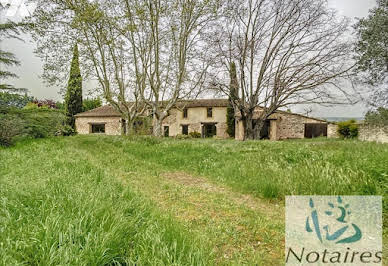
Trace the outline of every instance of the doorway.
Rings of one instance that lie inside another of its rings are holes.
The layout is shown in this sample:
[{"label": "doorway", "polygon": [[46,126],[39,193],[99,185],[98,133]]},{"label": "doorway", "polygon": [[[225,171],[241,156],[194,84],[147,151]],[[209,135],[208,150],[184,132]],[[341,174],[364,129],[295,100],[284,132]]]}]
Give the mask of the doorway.
[{"label": "doorway", "polygon": [[169,137],[169,126],[164,126],[164,137]]},{"label": "doorway", "polygon": [[214,123],[205,123],[207,124],[203,124],[202,131],[202,137],[207,138],[211,138],[217,135],[217,131],[216,124]]},{"label": "doorway", "polygon": [[258,133],[256,129],[255,129],[258,122],[258,120],[252,120],[252,127],[254,130],[254,138],[257,139],[270,139],[270,120],[265,120],[262,128],[260,132],[260,134],[256,134]]}]

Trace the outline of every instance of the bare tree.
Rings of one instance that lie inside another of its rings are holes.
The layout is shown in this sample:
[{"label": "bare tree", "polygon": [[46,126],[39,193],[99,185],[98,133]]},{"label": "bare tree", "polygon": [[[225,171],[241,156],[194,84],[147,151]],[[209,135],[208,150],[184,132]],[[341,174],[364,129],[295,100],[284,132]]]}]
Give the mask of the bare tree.
[{"label": "bare tree", "polygon": [[[237,66],[239,90],[238,96],[233,102],[235,109],[241,116],[241,120],[244,126],[245,139],[253,139],[258,137],[266,119],[278,109],[295,104],[307,104],[311,103],[328,104],[343,103],[349,100],[348,94],[341,86],[343,80],[347,78],[354,64],[350,61],[351,55],[351,43],[346,39],[348,27],[348,21],[344,19],[338,19],[334,11],[329,9],[325,0],[242,0],[231,2],[225,10],[225,17],[220,22],[220,26],[213,32],[211,40],[214,48],[213,52],[218,55],[218,64],[214,67],[213,82],[214,88],[228,94],[229,90],[229,67],[233,61]],[[253,123],[254,113],[258,106],[262,108],[255,122]]]},{"label": "bare tree", "polygon": [[[103,89],[104,98],[111,104],[130,122],[145,111],[147,106],[152,112],[154,122],[153,130],[154,136],[162,136],[162,122],[169,114],[170,109],[181,99],[197,97],[204,86],[209,62],[202,38],[202,34],[211,21],[216,18],[219,0],[113,0],[109,1],[105,0],[90,1],[86,0],[50,0],[44,2],[44,9],[38,9],[34,24],[37,40],[44,39],[53,32],[53,36],[58,35],[56,29],[60,28],[62,33],[68,34],[79,43],[83,50],[85,56],[83,60],[84,67],[92,77],[96,78]],[[58,54],[53,38],[49,38],[39,52],[44,56],[47,52]],[[55,73],[62,71],[53,64],[48,64],[49,76],[55,80]],[[55,57],[45,57],[55,62]]]},{"label": "bare tree", "polygon": [[127,28],[128,22],[125,18],[125,14],[120,7],[121,1],[103,1],[91,3],[87,1],[79,1],[70,7],[75,11],[75,18],[73,24],[80,32],[82,43],[87,49],[87,54],[91,61],[94,68],[94,74],[103,90],[104,98],[121,114],[125,121],[125,134],[132,134],[134,122],[141,116],[146,114],[147,108],[145,101],[146,87],[144,82],[139,79],[139,73],[137,68],[132,66],[136,59],[130,42],[124,37],[124,33],[131,30]]},{"label": "bare tree", "polygon": [[[50,66],[54,63],[61,63],[66,56],[54,57],[45,57],[46,54],[63,54],[55,49],[56,43],[51,39],[58,35],[57,31],[68,35],[72,42],[77,42],[82,49],[82,63],[84,69],[89,73],[89,77],[96,79],[102,89],[102,93],[106,101],[114,107],[121,115],[126,124],[123,133],[132,134],[135,120],[146,113],[146,106],[144,101],[145,83],[138,82],[136,69],[132,67],[134,60],[131,45],[123,35],[129,22],[125,20],[125,15],[120,8],[121,1],[97,1],[91,2],[87,0],[74,1],[70,0],[45,1],[43,10],[39,8],[32,19],[33,23],[32,31],[38,41],[38,52],[45,59],[46,66]],[[48,67],[49,71],[45,72],[47,80],[55,82],[58,77],[62,77],[62,67]]]},{"label": "bare tree", "polygon": [[150,89],[146,95],[151,97],[145,100],[152,110],[154,120],[153,127],[153,135],[162,137],[162,122],[168,115],[170,110],[179,100],[187,98],[196,98],[204,86],[209,62],[206,57],[207,53],[203,46],[202,35],[206,28],[216,17],[218,1],[206,0],[125,0],[126,15],[130,22],[128,25],[130,29],[126,34],[127,39],[131,42],[135,61],[134,63],[139,83],[144,83]]}]

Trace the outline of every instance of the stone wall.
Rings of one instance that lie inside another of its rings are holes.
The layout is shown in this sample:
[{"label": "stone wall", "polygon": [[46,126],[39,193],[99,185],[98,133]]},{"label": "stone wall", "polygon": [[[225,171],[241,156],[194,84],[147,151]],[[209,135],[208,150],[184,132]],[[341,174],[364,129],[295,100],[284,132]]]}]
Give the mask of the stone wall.
[{"label": "stone wall", "polygon": [[[337,125],[324,121],[295,114],[282,112],[280,113],[275,113],[269,117],[270,121],[270,133],[269,131],[270,140],[293,139],[303,139],[305,134],[305,123],[319,123],[328,124],[328,137],[331,138],[338,137],[337,132]],[[244,140],[244,130],[242,121],[237,121],[236,128],[236,140]],[[260,114],[256,114],[253,118],[257,118]]]},{"label": "stone wall", "polygon": [[338,125],[333,123],[329,123],[328,126],[328,133],[327,131],[328,138],[339,138],[338,129]]},{"label": "stone wall", "polygon": [[278,114],[276,122],[277,126],[277,132],[276,139],[300,139],[304,138],[305,130],[305,124],[308,123],[327,123],[327,122],[322,121],[311,118],[306,118],[308,117],[301,116],[294,114],[287,114],[281,113],[283,114]]},{"label": "stone wall", "polygon": [[373,141],[381,143],[388,143],[388,126],[375,126],[364,124],[360,124],[359,127],[359,139],[363,141]]},{"label": "stone wall", "polygon": [[76,120],[76,130],[78,134],[91,134],[91,126],[93,123],[98,124],[105,124],[105,134],[108,135],[120,135],[121,133],[121,118],[119,117],[77,117]]},{"label": "stone wall", "polygon": [[226,132],[227,128],[226,119],[226,107],[213,107],[212,117],[207,117],[207,107],[193,107],[188,109],[187,118],[183,118],[183,112],[180,110],[175,108],[169,111],[169,115],[163,122],[163,126],[169,126],[169,136],[174,136],[182,134],[182,125],[189,125],[189,132],[202,132],[202,123],[216,123],[217,133],[217,137],[224,138],[230,137]]}]

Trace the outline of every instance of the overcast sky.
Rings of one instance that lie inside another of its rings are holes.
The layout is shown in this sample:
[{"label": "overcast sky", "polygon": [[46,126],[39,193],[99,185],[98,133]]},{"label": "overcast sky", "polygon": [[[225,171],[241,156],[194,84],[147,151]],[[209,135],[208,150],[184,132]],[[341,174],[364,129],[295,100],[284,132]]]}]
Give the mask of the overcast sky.
[{"label": "overcast sky", "polygon": [[[0,43],[2,50],[7,50],[14,53],[23,64],[19,67],[10,70],[16,73],[20,77],[19,79],[9,80],[8,82],[18,87],[27,88],[29,89],[29,94],[40,99],[49,99],[62,100],[62,98],[59,94],[59,88],[47,87],[39,77],[42,73],[42,63],[39,58],[36,57],[33,52],[35,45],[29,37],[30,36],[22,36],[25,42],[14,40],[7,40]],[[340,16],[346,16],[352,19],[364,17],[368,15],[368,10],[376,6],[376,0],[329,0],[330,7],[337,9]],[[332,107],[312,106],[311,105],[312,111],[311,115],[319,117],[361,117],[366,113],[366,108],[364,104],[358,104],[351,106],[336,106]],[[292,107],[292,111],[303,113],[305,112],[306,107]],[[88,89],[92,89],[90,84],[84,84],[84,92]]]}]

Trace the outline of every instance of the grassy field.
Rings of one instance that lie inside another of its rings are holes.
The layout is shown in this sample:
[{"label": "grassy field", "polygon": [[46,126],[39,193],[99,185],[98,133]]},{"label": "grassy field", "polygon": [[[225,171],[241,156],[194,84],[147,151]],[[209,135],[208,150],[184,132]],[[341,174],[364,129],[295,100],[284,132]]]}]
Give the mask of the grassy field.
[{"label": "grassy field", "polygon": [[[388,145],[324,139],[274,142],[240,142],[228,140],[184,140],[90,136],[43,139],[18,143],[16,147],[0,150],[0,263],[4,265],[104,265],[108,264],[167,265],[257,264],[262,265],[282,265],[284,249],[284,196],[289,194],[354,195],[384,195],[384,216],[387,212],[388,168]],[[387,238],[386,225],[383,237]]]}]

